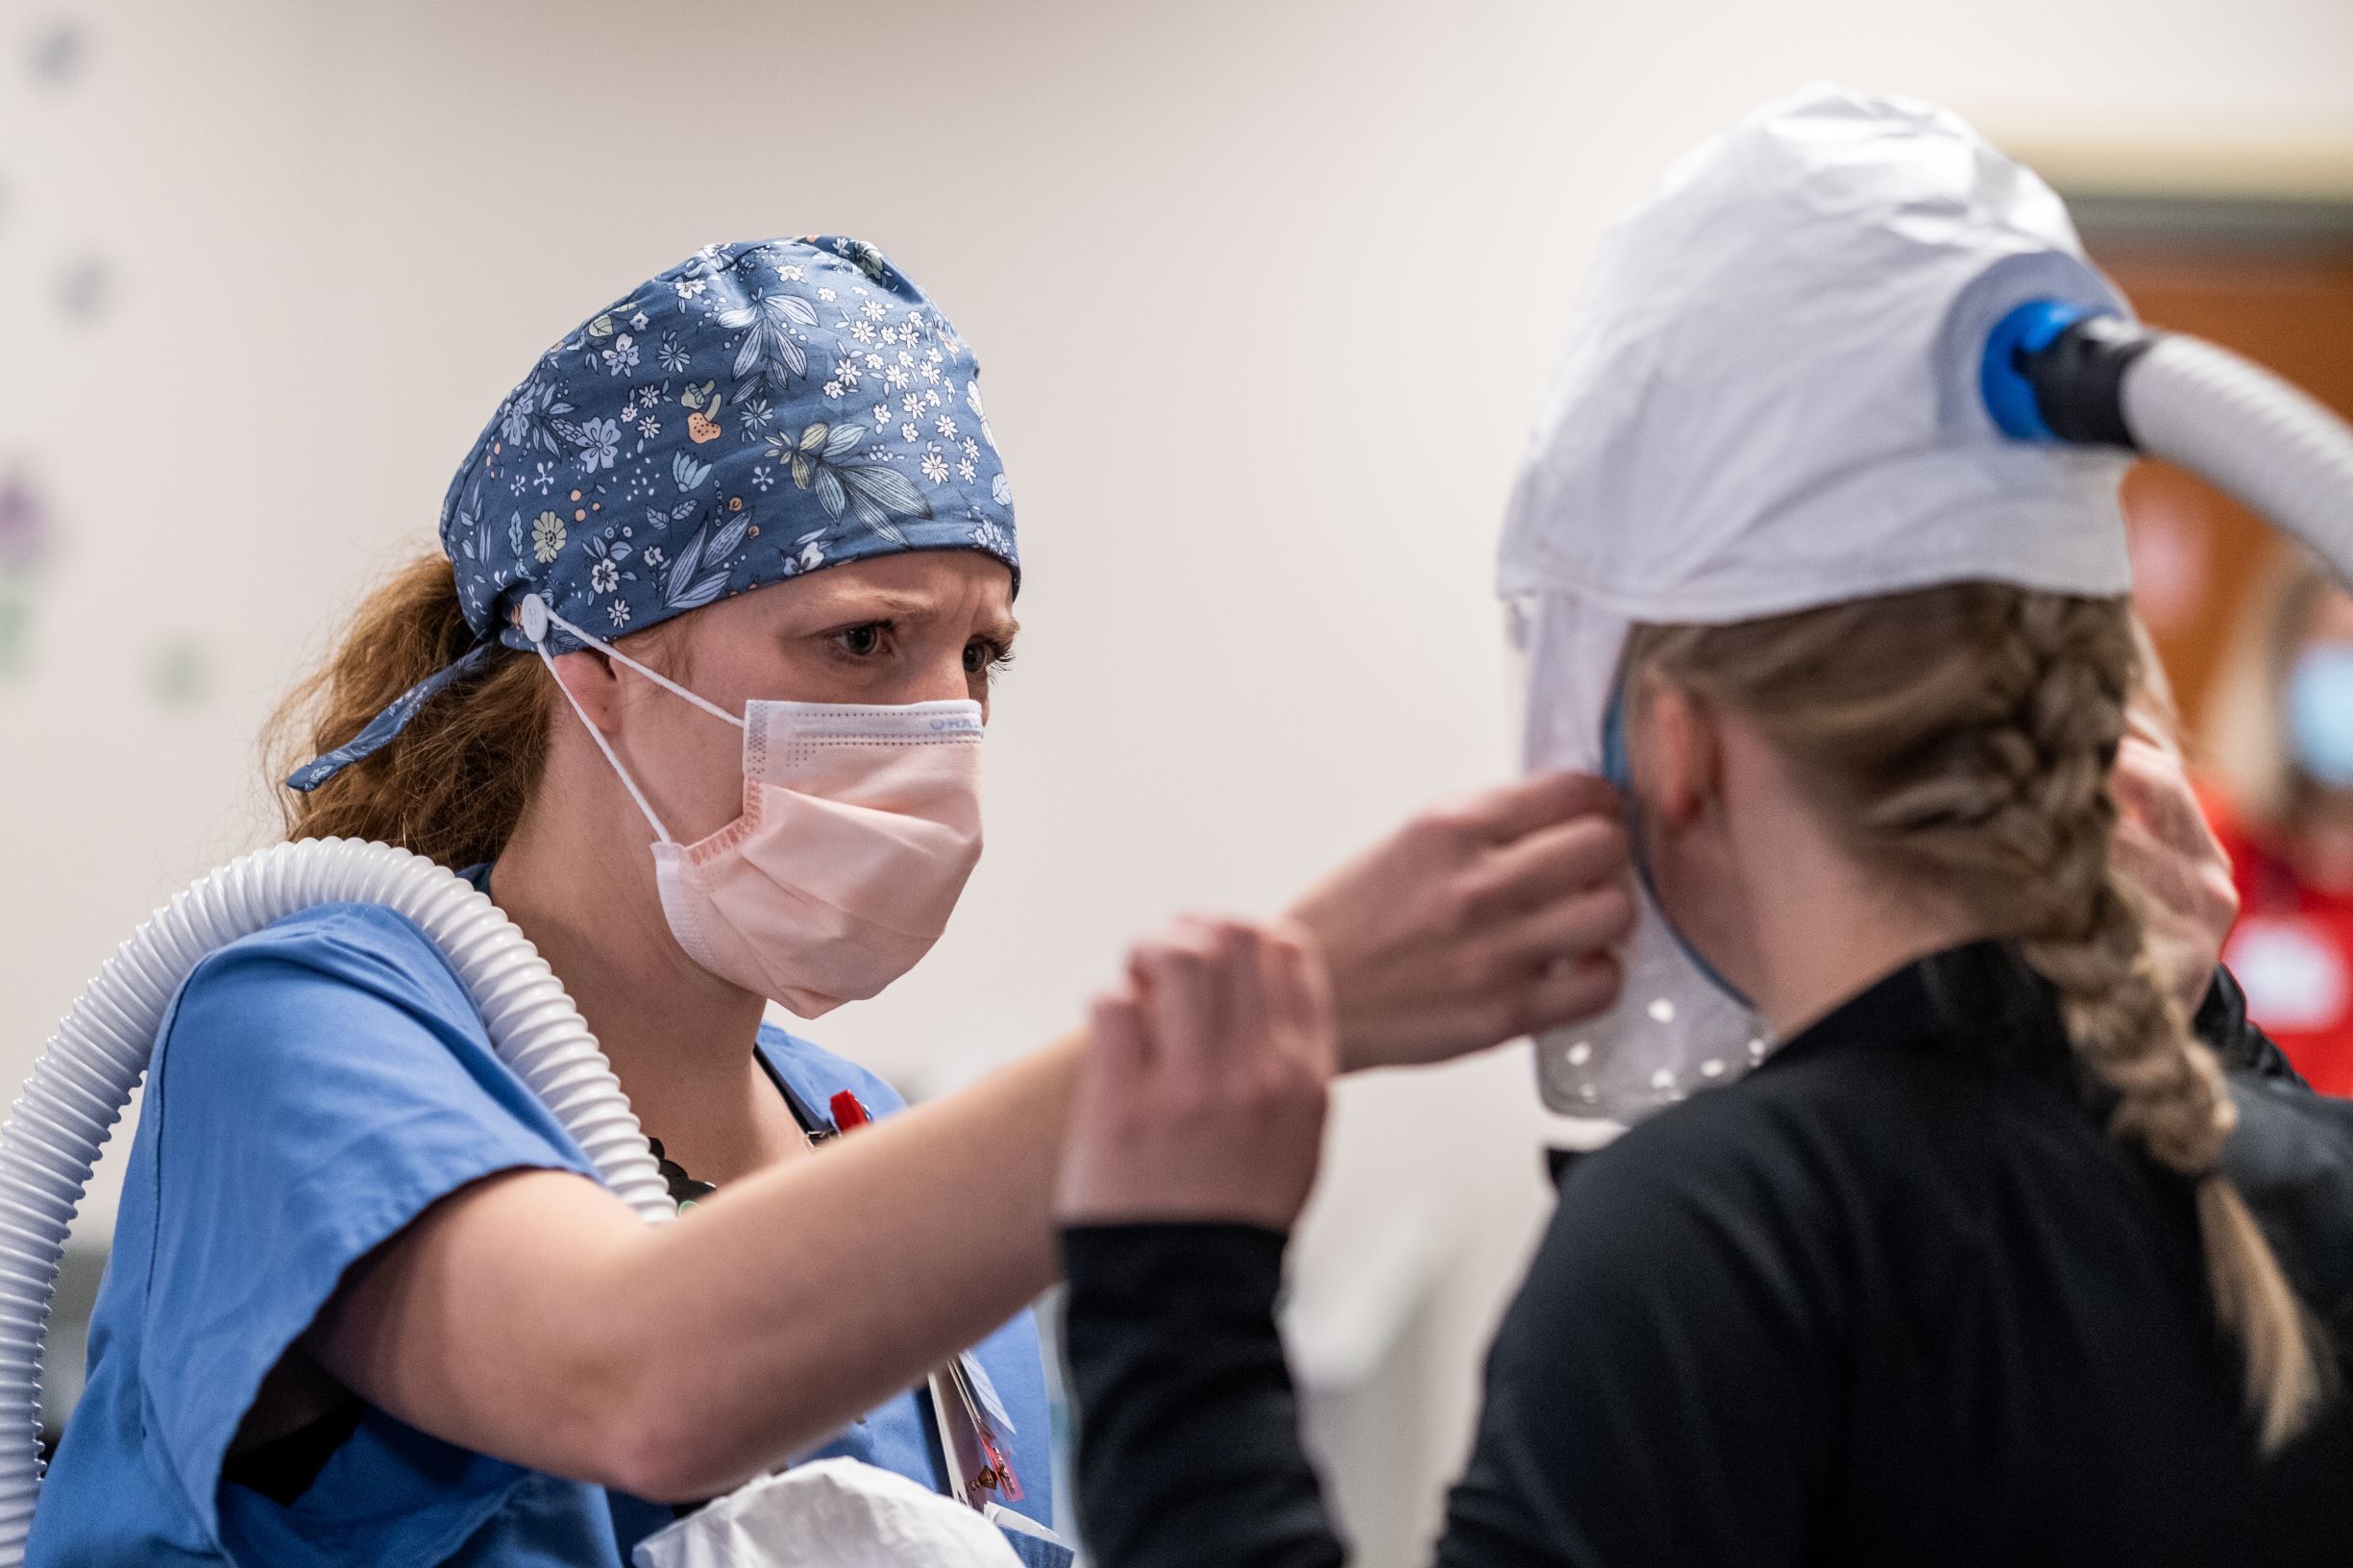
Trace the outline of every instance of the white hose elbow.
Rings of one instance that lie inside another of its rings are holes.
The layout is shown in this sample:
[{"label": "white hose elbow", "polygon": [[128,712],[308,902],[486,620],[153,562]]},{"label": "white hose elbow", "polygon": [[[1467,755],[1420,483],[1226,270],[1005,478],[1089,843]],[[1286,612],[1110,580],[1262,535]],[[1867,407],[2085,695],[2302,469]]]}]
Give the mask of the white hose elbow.
[{"label": "white hose elbow", "polygon": [[2353,580],[2353,427],[2314,399],[2262,367],[2200,338],[2166,333],[2156,338],[2124,374],[2120,390],[2124,419],[2138,447],[2204,478],[2310,548],[2343,580]]}]

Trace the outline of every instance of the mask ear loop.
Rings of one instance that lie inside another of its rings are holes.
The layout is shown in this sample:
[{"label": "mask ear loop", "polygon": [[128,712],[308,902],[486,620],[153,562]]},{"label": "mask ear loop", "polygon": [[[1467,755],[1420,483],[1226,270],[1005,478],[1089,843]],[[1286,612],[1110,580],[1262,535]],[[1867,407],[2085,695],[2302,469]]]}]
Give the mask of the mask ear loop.
[{"label": "mask ear loop", "polygon": [[742,729],[745,722],[557,616],[537,594],[524,597],[517,606],[519,625],[585,727],[662,843],[676,843],[612,747],[599,725],[592,720],[556,669],[545,642],[551,625],[707,712]]},{"label": "mask ear loop", "polygon": [[1760,1012],[1753,1001],[1725,976],[1693,946],[1671,919],[1658,895],[1636,814],[1639,802],[1633,788],[1627,731],[1626,686],[1623,680],[1614,688],[1604,719],[1603,775],[1622,793],[1632,866],[1641,888],[1677,947],[1707,982],[1752,1015]]},{"label": "mask ear loop", "polygon": [[[561,629],[575,639],[602,653],[696,706],[741,730],[747,728],[744,719],[723,709],[561,617],[537,595],[528,596],[517,606],[523,629],[546,658],[544,645],[545,629],[549,625]],[[534,605],[541,624],[541,634],[533,636]]]}]

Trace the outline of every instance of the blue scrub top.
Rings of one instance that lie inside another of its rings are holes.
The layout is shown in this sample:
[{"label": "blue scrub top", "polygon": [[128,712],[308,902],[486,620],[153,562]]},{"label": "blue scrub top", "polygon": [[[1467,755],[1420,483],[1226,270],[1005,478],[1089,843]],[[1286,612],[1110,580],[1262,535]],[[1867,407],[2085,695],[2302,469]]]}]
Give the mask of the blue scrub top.
[{"label": "blue scrub top", "polygon": [[[382,906],[339,903],[307,910],[221,949],[197,966],[159,1030],[108,1266],[89,1331],[87,1382],[50,1470],[27,1546],[30,1564],[554,1565],[619,1568],[637,1541],[671,1519],[670,1508],[460,1449],[370,1407],[308,1488],[288,1507],[221,1477],[228,1447],[265,1375],[315,1319],[346,1269],[446,1194],[494,1172],[533,1166],[592,1173],[587,1158],[495,1054],[453,970],[419,927]],[[1052,1519],[1050,1418],[1034,1321],[1025,1311],[976,1350],[1016,1423],[1013,1460],[1027,1496],[1014,1507],[1042,1522]],[[919,1388],[884,1404],[811,1456],[852,1457],[944,1489],[926,1395]],[[766,1025],[756,1046],[807,1106],[848,1089],[879,1116],[904,1103],[870,1072]],[[1067,1550],[1009,1535],[1024,1561],[1058,1568]]]}]

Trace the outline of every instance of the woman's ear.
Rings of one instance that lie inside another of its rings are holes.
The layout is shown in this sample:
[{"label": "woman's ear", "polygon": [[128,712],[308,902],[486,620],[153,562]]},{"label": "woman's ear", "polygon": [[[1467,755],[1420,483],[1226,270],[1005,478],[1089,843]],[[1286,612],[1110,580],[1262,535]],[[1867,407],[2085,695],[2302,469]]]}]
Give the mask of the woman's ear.
[{"label": "woman's ear", "polygon": [[1688,825],[1698,819],[1720,785],[1721,748],[1712,715],[1704,702],[1664,679],[1653,675],[1644,707],[1645,756],[1637,762],[1637,776],[1651,804],[1670,825]]},{"label": "woman's ear", "polygon": [[555,655],[551,661],[555,676],[565,687],[583,714],[604,734],[611,737],[618,722],[621,702],[620,680],[612,660],[603,653],[588,648]]}]

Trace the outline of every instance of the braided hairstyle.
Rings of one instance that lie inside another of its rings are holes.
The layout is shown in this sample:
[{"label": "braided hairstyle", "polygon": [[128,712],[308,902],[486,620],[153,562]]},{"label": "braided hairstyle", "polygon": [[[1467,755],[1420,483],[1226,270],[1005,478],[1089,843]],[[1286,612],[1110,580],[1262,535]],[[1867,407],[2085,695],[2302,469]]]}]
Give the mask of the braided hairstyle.
[{"label": "braided hairstyle", "polygon": [[2216,1315],[2244,1350],[2248,1400],[2268,1451],[2305,1428],[2328,1390],[2318,1333],[2241,1196],[2219,1168],[2237,1113],[2215,1055],[2196,1040],[2147,950],[2136,897],[2109,865],[2118,810],[2108,786],[2139,665],[2128,602],[1969,581],[1721,626],[1638,626],[1629,642],[1626,666],[1738,711],[1756,724],[1858,862],[1949,892],[1988,934],[2009,940],[2056,991],[2077,1061],[2117,1097],[2110,1131],[2193,1183]]}]

